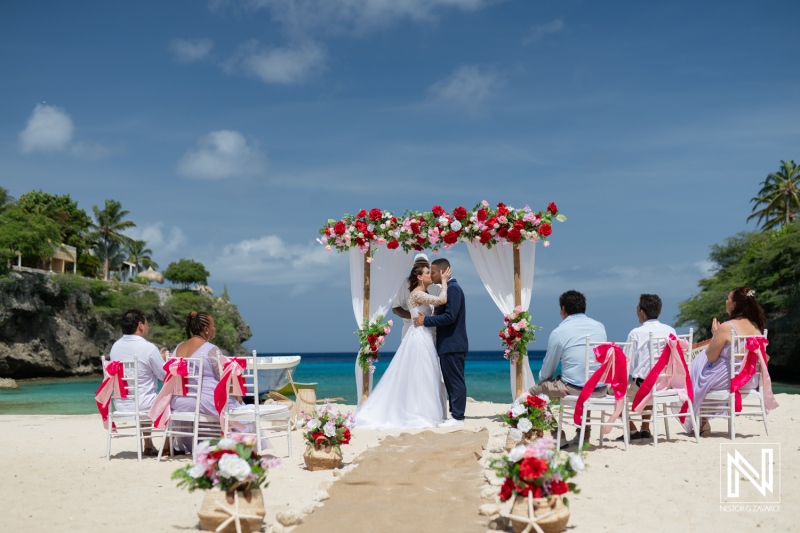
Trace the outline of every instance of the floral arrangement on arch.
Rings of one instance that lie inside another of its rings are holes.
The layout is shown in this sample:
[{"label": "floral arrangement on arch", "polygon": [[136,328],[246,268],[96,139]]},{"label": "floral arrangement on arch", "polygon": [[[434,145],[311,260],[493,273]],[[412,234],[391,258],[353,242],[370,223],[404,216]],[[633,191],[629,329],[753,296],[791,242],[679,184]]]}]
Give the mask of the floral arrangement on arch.
[{"label": "floral arrangement on arch", "polygon": [[469,211],[461,205],[449,212],[439,205],[424,213],[406,211],[400,219],[389,212],[374,208],[369,211],[362,209],[355,215],[347,214],[339,220],[331,219],[318,231],[322,237],[317,239],[328,250],[347,251],[356,246],[363,252],[373,254],[377,246],[385,245],[389,249],[401,248],[405,251],[430,249],[436,252],[441,248],[448,249],[459,241],[483,245],[489,248],[498,244],[515,244],[527,240],[538,241],[543,239],[545,247],[549,245],[547,239],[552,233],[553,219],[562,222],[567,218],[559,212],[555,203],[550,202],[546,210],[533,212],[529,206],[517,210],[500,202],[494,207],[484,200]]},{"label": "floral arrangement on arch", "polygon": [[[517,445],[506,455],[491,461],[490,465],[497,475],[505,479],[499,494],[500,501],[506,501],[515,496],[542,498],[550,496],[563,496],[570,492],[576,493],[580,492],[575,483],[568,481],[585,470],[585,452],[569,453],[555,450],[555,440],[547,435],[527,445]],[[564,496],[564,501],[568,506],[568,500]]]},{"label": "floral arrangement on arch", "polygon": [[385,344],[385,335],[389,334],[393,325],[393,320],[383,322],[383,315],[378,315],[374,321],[365,319],[360,330],[353,332],[359,336],[360,346],[357,358],[358,366],[364,370],[368,370],[373,373],[376,367],[372,364],[378,359],[380,348]]},{"label": "floral arrangement on arch", "polygon": [[522,306],[517,306],[512,313],[504,317],[505,326],[499,331],[499,336],[502,340],[501,344],[504,348],[504,357],[514,363],[527,354],[527,345],[531,342],[535,341],[535,330],[542,328],[531,323],[531,314],[527,311],[523,311]]},{"label": "floral arrangement on arch", "polygon": [[255,448],[256,444],[256,436],[233,433],[230,438],[223,438],[200,442],[193,453],[194,463],[172,472],[171,479],[178,480],[178,487],[185,487],[189,490],[218,488],[224,492],[249,491],[264,486],[269,469],[281,466],[281,459],[259,456]]},{"label": "floral arrangement on arch", "polygon": [[328,402],[323,406],[308,413],[302,412],[302,416],[298,418],[295,427],[299,429],[306,429],[303,437],[307,444],[316,448],[330,447],[340,452],[340,445],[349,444],[351,437],[351,430],[355,425],[355,416],[349,412],[345,414],[341,413]]},{"label": "floral arrangement on arch", "polygon": [[509,436],[513,442],[518,443],[525,437],[530,438],[534,431],[542,435],[548,434],[558,427],[557,420],[552,411],[552,406],[560,404],[559,400],[550,400],[545,394],[533,395],[526,391],[511,405],[508,411],[502,414],[503,421],[509,426]]}]

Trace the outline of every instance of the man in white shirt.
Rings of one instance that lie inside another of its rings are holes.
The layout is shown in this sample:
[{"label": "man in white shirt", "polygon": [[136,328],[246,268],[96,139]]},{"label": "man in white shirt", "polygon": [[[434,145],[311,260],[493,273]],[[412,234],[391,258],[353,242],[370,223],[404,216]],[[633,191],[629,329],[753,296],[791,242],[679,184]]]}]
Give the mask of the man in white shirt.
[{"label": "man in white shirt", "polygon": [[[647,376],[651,369],[650,338],[650,332],[654,338],[661,338],[676,334],[674,328],[658,321],[662,306],[662,301],[658,295],[652,294],[641,294],[636,310],[638,321],[642,325],[630,331],[627,341],[632,343],[628,393],[628,398],[632,401],[641,384]],[[629,420],[630,434],[630,439],[651,439],[652,435],[649,429],[650,414],[644,414],[641,431],[637,431],[635,424]],[[655,353],[654,358],[658,357],[661,353]],[[623,440],[621,436],[618,440]]]},{"label": "man in white shirt", "polygon": [[[393,304],[392,312],[403,319],[403,326],[401,334],[401,340],[412,325],[410,312],[408,308],[408,299],[410,292],[407,277],[403,281],[395,297]],[[427,255],[423,253],[418,253],[414,258],[414,265],[423,264],[430,268],[430,264]],[[427,289],[428,293],[434,296],[438,296],[441,290],[441,286],[437,284],[431,284]]]},{"label": "man in white shirt", "polygon": [[[166,351],[161,351],[153,344],[146,339],[150,329],[146,318],[142,312],[136,309],[131,309],[124,313],[121,322],[123,336],[112,346],[109,357],[111,361],[131,362],[138,358],[138,382],[139,408],[141,412],[147,413],[152,406],[158,394],[158,381],[163,381],[166,373],[163,367],[165,361]],[[114,409],[121,411],[134,411],[136,407],[131,399],[114,400]],[[145,451],[148,452],[155,449],[150,438],[145,440]]]}]

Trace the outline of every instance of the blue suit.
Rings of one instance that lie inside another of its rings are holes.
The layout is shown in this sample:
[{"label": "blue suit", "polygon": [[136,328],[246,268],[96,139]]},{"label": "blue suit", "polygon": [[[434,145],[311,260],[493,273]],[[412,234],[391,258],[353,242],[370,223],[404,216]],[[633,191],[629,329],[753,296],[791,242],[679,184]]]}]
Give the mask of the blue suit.
[{"label": "blue suit", "polygon": [[464,419],[467,393],[464,372],[465,361],[468,350],[468,340],[466,330],[466,321],[465,298],[462,290],[455,279],[449,279],[447,289],[447,301],[445,305],[436,307],[436,316],[426,316],[424,320],[424,327],[436,327],[436,345],[445,384],[449,398],[451,416],[459,421]]}]

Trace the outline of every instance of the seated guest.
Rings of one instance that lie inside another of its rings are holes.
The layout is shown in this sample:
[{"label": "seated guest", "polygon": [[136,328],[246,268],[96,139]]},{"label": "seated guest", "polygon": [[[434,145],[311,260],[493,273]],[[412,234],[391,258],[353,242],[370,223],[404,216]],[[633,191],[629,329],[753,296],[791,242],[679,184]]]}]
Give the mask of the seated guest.
[{"label": "seated guest", "polygon": [[[707,348],[698,354],[691,363],[689,369],[694,391],[694,405],[699,406],[710,391],[729,391],[731,383],[729,368],[731,349],[731,335],[762,335],[766,325],[766,320],[762,309],[756,300],[754,291],[748,287],[738,287],[728,294],[725,304],[730,320],[720,324],[715,316],[711,328],[713,336]],[[707,419],[701,419],[700,435],[708,434],[710,427]],[[755,377],[743,387],[743,389],[754,389],[757,385]],[[686,417],[684,427],[690,431],[694,425],[691,417]]]},{"label": "seated guest", "polygon": [[[146,318],[142,312],[136,309],[131,309],[124,313],[121,321],[122,337],[114,343],[110,351],[109,357],[110,361],[131,362],[138,358],[138,381],[139,411],[147,412],[152,406],[158,393],[158,381],[163,381],[165,374],[163,367],[164,363],[164,352],[159,350],[156,346],[147,340],[149,325]],[[121,411],[134,411],[135,407],[132,399],[116,399],[114,403],[114,409]],[[151,439],[147,438],[145,442],[145,454],[151,454],[155,451]]]},{"label": "seated guest", "polygon": [[[573,289],[562,294],[559,298],[560,311],[562,322],[550,334],[546,353],[539,376],[541,382],[530,389],[531,394],[544,394],[552,399],[561,398],[567,395],[579,395],[586,381],[585,375],[586,367],[586,337],[589,336],[591,342],[605,342],[607,338],[603,324],[586,316],[586,300],[583,294]],[[599,384],[591,396],[598,397],[606,396],[607,384]],[[589,375],[600,366],[596,362],[590,366]],[[554,376],[560,363],[563,374]],[[590,428],[586,428],[586,440],[590,435]],[[570,444],[577,444],[578,434]]]},{"label": "seated guest", "polygon": [[[174,357],[191,359],[204,358],[202,390],[200,392],[200,405],[199,410],[201,414],[218,416],[214,401],[214,390],[220,380],[220,367],[219,358],[222,354],[219,348],[210,342],[216,334],[214,318],[209,313],[192,311],[187,317],[186,328],[187,340],[178,345],[173,353]],[[181,396],[173,396],[171,406],[173,412],[194,412],[195,406],[193,398]],[[178,451],[191,452],[192,441],[191,437],[174,439],[174,446]],[[240,400],[231,396],[228,401],[230,406],[234,407],[243,405]],[[190,379],[189,384],[196,384],[196,380]]]},{"label": "seated guest", "polygon": [[[627,342],[632,342],[628,391],[627,392],[628,397],[632,402],[641,384],[647,376],[651,369],[650,338],[650,333],[656,338],[667,337],[671,334],[676,335],[674,328],[658,321],[662,306],[662,301],[658,295],[652,294],[641,294],[636,310],[638,321],[642,325],[630,331]],[[649,430],[650,414],[642,414],[643,419],[641,431],[637,431],[636,426],[633,422],[629,420],[630,434],[630,439],[651,439],[652,435]],[[656,360],[661,353],[656,353],[652,355]],[[616,439],[622,441],[623,437]]]}]

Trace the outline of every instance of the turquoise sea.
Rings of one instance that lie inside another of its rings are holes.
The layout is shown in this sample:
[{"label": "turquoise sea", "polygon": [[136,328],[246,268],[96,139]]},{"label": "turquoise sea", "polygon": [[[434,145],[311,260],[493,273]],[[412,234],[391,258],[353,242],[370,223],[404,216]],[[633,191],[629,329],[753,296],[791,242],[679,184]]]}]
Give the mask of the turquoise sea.
[{"label": "turquoise sea", "polygon": [[[100,382],[99,376],[93,377],[44,379],[20,381],[18,389],[0,390],[0,414],[97,414],[94,395]],[[355,376],[354,371],[355,355],[350,353],[311,353],[302,355],[302,360],[294,375],[296,382],[318,382],[317,399],[343,397],[348,404],[356,404]],[[499,351],[469,352],[466,365],[466,378],[468,395],[476,400],[503,403],[511,403],[509,365]],[[544,351],[533,351],[529,355],[532,372],[537,376],[544,355]],[[800,394],[800,385],[773,383],[775,393],[787,393]],[[376,377],[378,381],[391,360],[392,353],[382,353],[376,369]],[[291,354],[258,354],[263,356],[296,355]]]}]

